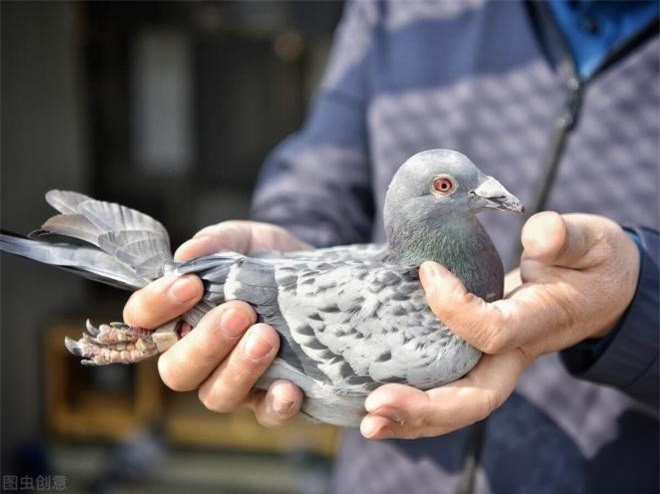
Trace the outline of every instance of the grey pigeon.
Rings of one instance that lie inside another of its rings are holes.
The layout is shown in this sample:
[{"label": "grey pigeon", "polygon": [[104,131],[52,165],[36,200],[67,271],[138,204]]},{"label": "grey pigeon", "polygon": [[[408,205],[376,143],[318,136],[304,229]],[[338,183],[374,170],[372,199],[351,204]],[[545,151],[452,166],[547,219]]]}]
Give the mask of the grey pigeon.
[{"label": "grey pigeon", "polygon": [[145,215],[119,205],[97,201],[75,192],[50,191],[45,199],[62,214],[48,220],[30,239],[2,235],[1,250],[69,269],[87,277],[127,289],[136,289],[163,275],[194,273],[204,281],[204,299],[188,313],[153,332],[116,322],[96,328],[88,322],[88,333],[77,341],[66,339],[67,348],[87,364],[130,363],[163,352],[214,306],[235,298],[252,304],[260,320],[273,326],[281,336],[281,352],[256,386],[264,389],[276,379],[287,379],[304,391],[303,412],[315,420],[343,426],[357,426],[364,415],[364,400],[370,392],[383,383],[403,383],[424,390],[458,379],[476,365],[481,353],[452,332],[430,311],[418,278],[417,266],[427,259],[441,263],[459,277],[471,292],[491,302],[503,296],[503,268],[499,255],[475,214],[485,208],[522,212],[522,204],[495,179],[482,173],[466,156],[452,150],[429,150],[413,156],[398,169],[387,191],[384,213],[387,241],[386,245],[353,245],[298,252],[268,252],[247,256],[232,252],[221,252],[182,263],[172,260],[167,233],[160,223]]}]

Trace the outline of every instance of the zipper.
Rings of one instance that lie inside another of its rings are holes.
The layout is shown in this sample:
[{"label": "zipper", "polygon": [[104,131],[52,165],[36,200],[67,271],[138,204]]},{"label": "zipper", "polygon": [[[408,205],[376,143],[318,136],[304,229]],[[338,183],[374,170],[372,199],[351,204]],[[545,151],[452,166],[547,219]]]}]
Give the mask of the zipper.
[{"label": "zipper", "polygon": [[[621,45],[612,50],[608,55],[587,79],[582,79],[579,75],[576,63],[571,54],[568,44],[561,33],[547,7],[540,2],[530,0],[525,2],[531,23],[537,35],[541,50],[548,58],[552,58],[550,46],[553,42],[559,48],[566,79],[564,85],[564,100],[562,108],[555,122],[548,148],[542,158],[540,175],[531,205],[526,211],[523,217],[525,221],[534,214],[545,209],[571,132],[576,128],[578,122],[586,88],[589,82],[620,60],[648,39],[657,35],[660,28],[659,17],[655,18],[645,27]],[[476,476],[485,439],[487,422],[487,418],[471,426],[468,438],[464,463],[459,484],[458,494],[473,494],[475,490]],[[519,244],[516,259],[520,256],[523,247]]]},{"label": "zipper", "polygon": [[523,217],[525,221],[534,214],[546,208],[550,192],[554,184],[561,159],[563,157],[568,138],[571,132],[577,125],[582,104],[585,84],[581,79],[572,73],[566,81],[564,101],[562,110],[557,118],[547,151],[542,159],[541,170],[537,187],[534,193],[531,205],[526,211]]},{"label": "zipper", "polygon": [[541,172],[531,205],[523,217],[525,221],[532,215],[545,209],[569,135],[577,124],[585,90],[589,83],[648,39],[657,35],[660,28],[659,18],[655,17],[637,33],[618,46],[614,47],[596,69],[585,80],[580,77],[576,63],[572,56],[567,42],[561,33],[547,7],[539,2],[531,1],[527,3],[529,14],[539,36],[542,50],[548,57],[551,51],[549,47],[552,40],[559,48],[566,77],[564,102],[561,113],[557,118],[549,146],[541,162]]}]

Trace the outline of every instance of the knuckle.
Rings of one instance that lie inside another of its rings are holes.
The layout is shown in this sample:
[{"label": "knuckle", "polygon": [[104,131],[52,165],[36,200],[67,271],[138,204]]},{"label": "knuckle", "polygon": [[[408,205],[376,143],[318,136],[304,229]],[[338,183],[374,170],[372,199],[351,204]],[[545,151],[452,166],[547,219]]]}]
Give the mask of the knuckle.
[{"label": "knuckle", "polygon": [[553,311],[555,321],[555,326],[565,329],[574,328],[578,323],[580,321],[583,310],[575,306],[571,303],[565,305],[560,309],[558,308]]},{"label": "knuckle", "polygon": [[457,306],[461,306],[469,304],[472,300],[474,296],[466,290],[462,283],[457,279],[452,279],[448,288],[448,297],[452,304],[452,307]]},{"label": "knuckle", "polygon": [[495,392],[491,390],[487,390],[483,396],[483,411],[482,415],[479,420],[481,420],[487,417],[492,413],[500,407],[501,401]]},{"label": "knuckle", "polygon": [[485,333],[484,340],[482,347],[483,351],[488,354],[496,354],[500,353],[505,350],[508,345],[507,337],[504,337],[502,332],[495,330],[491,329]]},{"label": "knuckle", "polygon": [[417,419],[414,423],[413,429],[425,429],[431,426],[431,421],[429,415],[425,413],[421,413]]},{"label": "knuckle", "polygon": [[[226,304],[222,304],[212,309],[205,314],[197,324],[196,329],[199,329],[198,334],[213,332],[219,330],[223,314],[227,311]],[[192,332],[191,334],[186,337],[192,336]]]},{"label": "knuckle", "polygon": [[221,232],[227,228],[231,228],[232,221],[225,221],[209,225],[201,229],[193,235],[193,238],[199,238],[207,236],[214,236]]},{"label": "knuckle", "polygon": [[205,227],[199,231],[194,235],[193,239],[207,237],[209,242],[216,251],[226,249],[241,252],[245,252],[248,241],[247,236],[249,232],[248,222],[238,220],[229,220]]},{"label": "knuckle", "polygon": [[405,422],[401,424],[408,432],[408,434],[414,434],[416,439],[423,431],[431,429],[435,426],[435,421],[431,414],[425,412],[421,412],[410,424]]},{"label": "knuckle", "polygon": [[221,382],[221,390],[229,389],[236,390],[242,389],[250,386],[257,378],[260,372],[260,370],[255,363],[247,359],[243,359],[239,360],[235,360],[228,365],[225,372],[222,373]]},{"label": "knuckle", "polygon": [[403,430],[400,430],[396,435],[400,437],[404,437],[407,439],[413,440],[421,438],[425,436],[424,430],[428,430],[425,428],[421,429],[413,428],[403,428]]},{"label": "knuckle", "polygon": [[446,290],[432,290],[428,297],[429,304],[436,315],[447,324],[459,326],[464,324],[465,307],[471,303],[473,295],[465,291],[464,287],[460,283],[452,282],[451,286]]},{"label": "knuckle", "polygon": [[198,397],[203,406],[210,411],[217,413],[229,413],[234,411],[238,406],[226,398],[226,393],[223,392],[222,387],[216,384],[212,386],[207,386],[205,385],[199,388]]},{"label": "knuckle", "polygon": [[498,311],[492,313],[496,315],[485,324],[482,329],[482,342],[480,349],[488,354],[498,354],[508,349],[511,345],[511,334],[508,328],[511,323],[509,314]]},{"label": "knuckle", "polygon": [[234,310],[239,311],[248,315],[253,325],[256,322],[257,316],[255,311],[252,306],[245,302],[241,300],[231,300],[226,302],[217,308],[215,309],[220,309],[220,312],[223,312],[227,310]]},{"label": "knuckle", "polygon": [[515,353],[519,360],[520,367],[523,369],[527,367],[534,359],[534,353],[528,349],[524,347],[518,347]]},{"label": "knuckle", "polygon": [[200,388],[198,392],[198,399],[207,410],[218,413],[222,413],[224,410],[221,409],[216,400],[211,397],[210,393],[204,390],[204,388]]}]

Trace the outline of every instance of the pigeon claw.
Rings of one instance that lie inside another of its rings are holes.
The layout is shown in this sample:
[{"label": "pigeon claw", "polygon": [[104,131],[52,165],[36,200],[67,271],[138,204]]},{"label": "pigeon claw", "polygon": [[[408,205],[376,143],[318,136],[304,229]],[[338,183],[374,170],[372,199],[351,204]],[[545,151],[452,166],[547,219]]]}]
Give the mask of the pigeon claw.
[{"label": "pigeon claw", "polygon": [[78,357],[82,357],[84,356],[82,351],[78,342],[68,337],[65,337],[65,345],[69,352]]},{"label": "pigeon claw", "polygon": [[156,355],[164,351],[174,344],[179,338],[178,331],[181,325],[179,321],[172,321],[152,331],[118,322],[114,322],[96,327],[87,319],[86,324],[86,331],[79,340],[65,337],[65,347],[74,355],[82,358],[81,365],[105,365],[115,363],[129,364],[138,362]]}]

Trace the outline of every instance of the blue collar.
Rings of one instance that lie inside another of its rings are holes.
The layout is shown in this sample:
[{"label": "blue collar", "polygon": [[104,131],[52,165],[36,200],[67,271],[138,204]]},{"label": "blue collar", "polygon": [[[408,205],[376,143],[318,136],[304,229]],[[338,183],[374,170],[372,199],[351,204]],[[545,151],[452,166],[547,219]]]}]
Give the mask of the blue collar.
[{"label": "blue collar", "polygon": [[549,5],[558,26],[568,44],[581,78],[589,79],[611,52],[649,25],[660,14],[660,2],[652,0],[648,1],[630,0],[550,0]]}]

